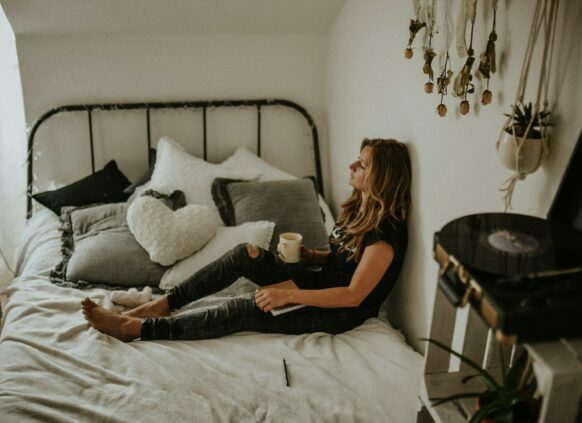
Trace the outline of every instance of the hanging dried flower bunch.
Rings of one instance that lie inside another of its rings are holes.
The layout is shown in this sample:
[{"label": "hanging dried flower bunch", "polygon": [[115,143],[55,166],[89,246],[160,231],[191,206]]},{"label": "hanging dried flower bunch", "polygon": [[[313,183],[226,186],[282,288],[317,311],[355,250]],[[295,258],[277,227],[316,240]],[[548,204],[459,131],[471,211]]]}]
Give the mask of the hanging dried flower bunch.
[{"label": "hanging dried flower bunch", "polygon": [[414,56],[413,55],[412,44],[417,34],[422,28],[426,26],[426,22],[420,22],[420,11],[421,7],[420,4],[420,0],[413,0],[413,6],[415,15],[415,19],[411,19],[409,26],[409,38],[407,46],[405,50],[405,58],[410,59]]},{"label": "hanging dried flower bunch", "polygon": [[[471,69],[475,61],[474,52],[472,47],[474,28],[474,24],[476,16],[476,4],[477,0],[467,0],[465,19],[471,21],[471,28],[470,43],[467,52],[468,56],[463,67],[455,80],[453,94],[458,97],[462,98],[460,105],[460,113],[464,115],[468,114],[470,109],[469,103],[467,100],[467,95],[474,93],[474,86],[471,82],[473,78],[471,74]],[[459,51],[461,51],[462,46],[458,44]]]},{"label": "hanging dried flower bunch", "polygon": [[[449,28],[453,28],[449,23],[449,1],[445,0],[443,4],[445,9],[443,26],[446,40],[446,53],[445,64],[436,81],[436,90],[441,97],[436,112],[442,117],[446,116],[447,108],[444,102],[444,96],[449,94],[449,86],[452,80],[453,82],[451,94],[460,98],[459,112],[463,115],[470,113],[470,104],[467,96],[475,92],[473,69],[476,60],[473,45],[473,39],[475,27],[477,0],[461,0],[457,3],[459,7],[458,19],[455,27],[456,35],[456,47],[463,64],[453,81],[452,62],[450,55]],[[423,48],[423,73],[429,77],[424,86],[424,91],[429,94],[434,92],[435,85],[433,63],[437,53],[433,47],[435,34],[439,32],[436,28],[436,0],[412,0],[415,18],[410,20],[408,45],[405,51],[405,57],[409,59],[413,57],[412,45],[416,36],[421,29],[427,27],[427,42]],[[478,70],[487,81],[486,90],[482,93],[481,104],[486,105],[491,103],[493,95],[489,88],[490,76],[496,72],[496,16],[498,0],[491,0],[493,11],[493,23],[486,47],[479,60]],[[467,46],[466,39],[467,25],[470,21],[471,26],[469,46]],[[443,60],[439,52],[439,61]]]},{"label": "hanging dried flower bunch", "polygon": [[434,84],[434,72],[432,68],[432,62],[436,54],[432,46],[432,41],[434,36],[435,22],[434,16],[435,6],[435,0],[433,0],[432,7],[427,4],[426,11],[426,20],[428,24],[427,27],[429,37],[428,44],[424,49],[424,58],[423,73],[428,75],[428,82],[425,83],[424,87],[424,91],[429,94],[433,92]]},{"label": "hanging dried flower bunch", "polygon": [[474,85],[470,82],[472,81],[471,68],[475,60],[475,59],[472,55],[473,51],[470,47],[469,51],[470,55],[468,56],[466,61],[464,65],[459,74],[455,80],[454,89],[454,95],[463,99],[460,104],[460,113],[464,115],[469,113],[470,108],[469,103],[467,99],[467,95],[474,93]]},{"label": "hanging dried flower bunch", "polygon": [[497,39],[497,35],[495,31],[496,21],[497,0],[492,0],[493,14],[493,25],[492,30],[489,36],[485,51],[480,56],[480,60],[479,71],[487,81],[487,88],[483,93],[481,103],[484,105],[489,105],[492,101],[492,93],[489,89],[490,75],[496,72],[495,47],[495,42]]},{"label": "hanging dried flower bunch", "polygon": [[423,73],[428,75],[429,79],[425,84],[424,88],[426,93],[432,93],[434,84],[433,82],[434,76],[434,72],[431,65],[434,58],[436,55],[433,48],[429,47],[424,49],[424,58],[425,62],[423,66]]},{"label": "hanging dried flower bunch", "polygon": [[441,98],[440,103],[437,107],[437,112],[441,118],[442,117],[446,116],[447,110],[446,106],[443,102],[444,96],[448,94],[448,87],[451,81],[452,76],[453,72],[450,68],[450,57],[448,51],[447,52],[445,62],[443,69],[440,75],[437,79],[437,89],[439,94],[441,94]]},{"label": "hanging dried flower bunch", "polygon": [[444,64],[440,75],[437,79],[437,92],[441,95],[439,104],[436,110],[440,117],[445,117],[448,109],[444,103],[444,98],[448,93],[448,87],[452,79],[453,73],[451,66],[451,59],[449,54],[450,42],[448,22],[449,18],[449,13],[448,2],[445,1],[444,6],[444,19],[443,26],[445,33],[446,56]]}]

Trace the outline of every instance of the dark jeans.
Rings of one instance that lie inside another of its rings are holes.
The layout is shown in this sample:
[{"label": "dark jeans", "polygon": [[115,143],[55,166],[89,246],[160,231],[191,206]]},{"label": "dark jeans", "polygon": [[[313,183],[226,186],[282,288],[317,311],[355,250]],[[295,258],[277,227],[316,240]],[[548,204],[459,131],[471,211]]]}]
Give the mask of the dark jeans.
[{"label": "dark jeans", "polygon": [[[354,308],[328,308],[306,307],[277,316],[261,311],[254,302],[254,295],[246,297],[234,297],[217,306],[174,317],[148,318],[143,319],[141,335],[141,339],[202,339],[215,338],[239,331],[253,331],[269,333],[295,334],[317,332],[324,332],[335,334],[349,330],[359,325],[373,314]],[[240,244],[212,263],[203,268],[169,292],[168,301],[171,312],[191,302],[224,289],[240,277],[246,277],[261,287],[291,279],[302,289],[317,289],[329,286],[334,273],[325,268],[318,273],[300,265],[292,265],[282,262],[271,252],[258,248],[258,255],[255,259],[249,255],[246,244]]]}]

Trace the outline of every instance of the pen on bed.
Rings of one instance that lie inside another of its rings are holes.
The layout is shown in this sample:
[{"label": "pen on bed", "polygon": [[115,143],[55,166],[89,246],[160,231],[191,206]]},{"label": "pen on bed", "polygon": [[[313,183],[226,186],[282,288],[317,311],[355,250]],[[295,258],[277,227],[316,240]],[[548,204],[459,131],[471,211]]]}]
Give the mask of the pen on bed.
[{"label": "pen on bed", "polygon": [[289,383],[288,372],[285,359],[283,357],[283,364],[285,376],[286,381],[286,385],[287,387],[290,386]]}]

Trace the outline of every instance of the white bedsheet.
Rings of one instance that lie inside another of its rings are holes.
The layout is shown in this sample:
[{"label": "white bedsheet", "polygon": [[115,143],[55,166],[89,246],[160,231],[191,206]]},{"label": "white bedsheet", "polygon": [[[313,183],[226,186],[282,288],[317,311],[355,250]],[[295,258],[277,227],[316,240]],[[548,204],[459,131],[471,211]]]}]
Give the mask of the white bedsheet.
[{"label": "white bedsheet", "polygon": [[[415,420],[422,358],[403,342],[403,337],[382,319],[370,319],[354,330],[335,336],[319,333],[296,336],[244,332],[213,340],[191,341],[138,341],[125,344],[86,326],[80,311],[80,300],[88,295],[106,305],[106,291],[98,289],[84,291],[56,286],[48,282],[48,272],[59,259],[58,221],[47,211],[38,214],[29,225],[24,236],[18,268],[20,275],[8,289],[9,299],[0,339],[0,421],[62,421],[153,422],[268,421],[411,422]],[[291,386],[286,388],[282,361],[286,358]],[[206,305],[220,300],[216,298],[196,305]]]}]

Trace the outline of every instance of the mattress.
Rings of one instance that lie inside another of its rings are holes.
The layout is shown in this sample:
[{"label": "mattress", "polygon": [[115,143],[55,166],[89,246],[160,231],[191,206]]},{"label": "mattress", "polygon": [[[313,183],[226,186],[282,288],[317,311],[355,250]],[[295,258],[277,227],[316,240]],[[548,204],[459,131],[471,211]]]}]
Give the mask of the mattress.
[{"label": "mattress", "polygon": [[[80,290],[53,285],[48,278],[50,271],[60,259],[60,236],[58,219],[52,212],[45,210],[36,214],[28,225],[21,241],[16,278],[6,291],[9,296],[0,338],[0,421],[21,421],[180,422],[184,421],[289,422],[410,422],[415,421],[422,368],[422,357],[406,344],[402,335],[381,318],[371,318],[355,329],[335,336],[323,333],[285,335],[242,332],[216,339],[192,341],[138,341],[124,343],[88,327],[81,314],[80,301],[87,296],[108,307],[108,291],[101,289]],[[212,306],[226,296],[237,295],[251,287],[242,281],[231,288],[191,305],[188,309]],[[290,386],[286,386],[283,358],[287,364]]]}]

